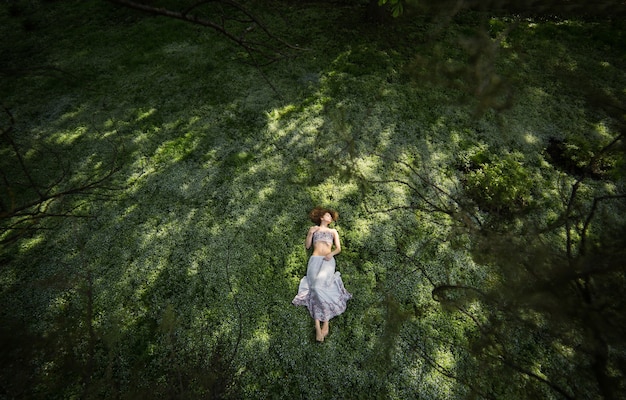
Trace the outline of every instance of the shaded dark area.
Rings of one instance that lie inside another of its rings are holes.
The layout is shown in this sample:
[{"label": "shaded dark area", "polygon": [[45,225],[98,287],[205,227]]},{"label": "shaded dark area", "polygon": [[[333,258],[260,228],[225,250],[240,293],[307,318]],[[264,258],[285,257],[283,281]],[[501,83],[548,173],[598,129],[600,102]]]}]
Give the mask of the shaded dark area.
[{"label": "shaded dark area", "polygon": [[589,178],[597,180],[602,179],[611,169],[611,161],[604,159],[594,159],[592,163],[591,157],[583,150],[571,145],[564,141],[556,138],[551,138],[547,147],[546,152],[549,157],[552,164],[565,172],[579,178]]},{"label": "shaded dark area", "polygon": [[[0,236],[0,244],[16,241],[22,237],[32,235],[40,229],[40,221],[44,219],[67,218],[96,218],[88,210],[80,209],[80,203],[114,196],[121,188],[113,182],[114,175],[121,169],[118,145],[112,142],[110,154],[105,155],[107,165],[93,170],[89,177],[76,177],[71,164],[67,161],[65,151],[43,146],[39,149],[36,144],[18,143],[13,136],[23,136],[18,132],[14,132],[15,120],[10,110],[3,108],[7,119],[6,125],[2,128],[0,137],[3,157],[0,167],[0,175],[3,184],[0,193]],[[72,204],[70,198],[79,198],[79,202]]]},{"label": "shaded dark area", "polygon": [[[486,1],[474,0],[464,2],[464,6],[471,10],[488,11],[495,12],[501,15],[506,14],[515,14],[525,17],[547,19],[572,18],[594,19],[598,18],[602,18],[618,19],[626,15],[626,6],[623,2],[612,0],[603,0],[591,2],[580,0],[549,0],[545,1],[537,0],[488,0]],[[449,8],[456,3],[454,1],[434,2],[432,3],[439,3],[442,8]]]}]

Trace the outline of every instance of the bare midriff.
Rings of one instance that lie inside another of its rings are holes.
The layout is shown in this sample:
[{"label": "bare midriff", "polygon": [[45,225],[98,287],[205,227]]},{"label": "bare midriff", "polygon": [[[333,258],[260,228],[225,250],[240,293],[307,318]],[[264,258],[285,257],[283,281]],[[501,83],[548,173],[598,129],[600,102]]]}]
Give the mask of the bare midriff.
[{"label": "bare midriff", "polygon": [[332,249],[332,245],[322,241],[319,241],[314,244],[314,247],[312,255],[315,256],[325,256],[329,253],[330,253]]}]

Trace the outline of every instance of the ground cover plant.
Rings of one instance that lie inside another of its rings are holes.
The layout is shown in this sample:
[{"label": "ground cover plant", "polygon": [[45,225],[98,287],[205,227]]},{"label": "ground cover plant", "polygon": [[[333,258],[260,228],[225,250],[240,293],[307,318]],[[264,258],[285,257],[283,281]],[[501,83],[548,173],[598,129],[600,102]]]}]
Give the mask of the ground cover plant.
[{"label": "ground cover plant", "polygon": [[[366,2],[311,3],[255,2],[245,3],[276,37],[285,39],[284,54],[266,66],[250,51],[215,29],[106,2],[12,1],[0,3],[1,178],[0,201],[1,397],[6,398],[408,398],[431,399],[619,398],[624,391],[626,363],[624,302],[625,180],[624,146],[626,90],[624,25],[617,3],[606,2],[604,15],[574,7],[539,10],[428,7],[428,2],[379,9]],[[309,257],[303,246],[309,210],[318,204],[338,209],[343,249],[336,262],[352,298],[346,313],[331,322],[331,334],[322,346],[315,343],[313,325],[306,310],[290,305]],[[220,9],[193,9],[207,20],[228,9],[225,1]],[[172,9],[178,2],[155,1],[150,6]],[[266,35],[252,24],[245,35]]]}]

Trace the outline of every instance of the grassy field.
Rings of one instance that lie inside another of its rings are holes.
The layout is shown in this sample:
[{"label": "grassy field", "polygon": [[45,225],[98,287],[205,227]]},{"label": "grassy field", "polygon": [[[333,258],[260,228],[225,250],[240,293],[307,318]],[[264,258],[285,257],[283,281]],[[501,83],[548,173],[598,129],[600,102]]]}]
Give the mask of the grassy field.
[{"label": "grassy field", "polygon": [[[0,101],[5,110],[0,164],[4,178],[1,195],[3,214],[44,194],[61,193],[102,179],[101,185],[45,200],[36,211],[51,215],[14,225],[21,217],[3,218],[0,278],[2,354],[0,398],[407,398],[430,399],[503,398],[598,398],[604,395],[587,353],[578,356],[585,329],[558,334],[543,315],[518,313],[527,324],[510,324],[484,302],[465,293],[454,301],[442,301],[446,287],[470,287],[499,294],[528,277],[480,246],[483,231],[511,241],[511,256],[532,261],[532,255],[515,253],[528,233],[542,231],[541,241],[554,253],[545,259],[566,259],[568,243],[579,242],[584,233],[571,239],[561,220],[571,207],[583,222],[595,198],[624,195],[624,152],[601,152],[624,131],[625,66],[623,24],[594,20],[538,19],[463,12],[445,23],[419,14],[383,26],[365,22],[363,6],[273,3],[268,11],[257,4],[268,26],[299,47],[286,58],[260,69],[247,64],[247,53],[211,30],[178,21],[144,15],[103,2],[30,2],[0,3]],[[344,248],[336,263],[352,296],[347,312],[331,322],[331,334],[323,345],[315,344],[313,324],[306,310],[290,305],[309,258],[302,244],[309,225],[307,212],[318,204],[339,210],[338,228]],[[624,200],[603,202],[589,231],[595,244],[624,233]],[[623,379],[624,345],[609,349],[610,378]],[[578,184],[576,204],[567,201],[582,169],[587,177]],[[560,144],[565,163],[550,155],[551,143]],[[39,192],[34,190],[16,157],[16,148]],[[482,327],[506,326],[490,337]],[[614,284],[624,281],[622,268]]]}]

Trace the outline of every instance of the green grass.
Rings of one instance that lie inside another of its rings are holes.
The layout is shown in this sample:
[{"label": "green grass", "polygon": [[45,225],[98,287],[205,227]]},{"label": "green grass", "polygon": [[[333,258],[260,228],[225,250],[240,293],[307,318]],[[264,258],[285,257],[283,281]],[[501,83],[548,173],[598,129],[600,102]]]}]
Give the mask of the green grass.
[{"label": "green grass", "polygon": [[[386,28],[361,23],[359,8],[281,5],[296,43],[309,49],[263,69],[263,73],[241,62],[240,50],[216,34],[184,23],[140,15],[102,3],[31,2],[37,7],[11,15],[3,4],[0,31],[6,39],[0,49],[7,71],[0,76],[0,96],[16,121],[12,132],[37,182],[65,189],[106,173],[112,159],[120,168],[103,190],[92,196],[69,196],[51,204],[52,211],[71,210],[94,218],[48,218],[32,233],[3,246],[0,256],[0,298],[2,302],[2,392],[10,398],[207,398],[410,398],[430,399],[479,397],[524,398],[529,392],[541,398],[560,398],[547,384],[505,368],[496,358],[498,337],[482,333],[474,321],[453,306],[463,303],[484,326],[501,326],[515,344],[509,359],[581,397],[598,395],[587,359],[574,354],[583,334],[572,331],[568,342],[549,343],[529,325],[555,335],[549,322],[508,320],[472,292],[450,293],[445,302],[433,299],[433,285],[471,286],[487,292],[523,281],[515,270],[477,252],[481,238],[451,216],[418,207],[411,210],[396,208],[418,203],[417,192],[438,204],[441,199],[417,174],[469,205],[486,227],[522,235],[533,227],[545,228],[564,212],[563,199],[576,178],[551,164],[544,151],[553,137],[592,154],[616,137],[624,119],[602,104],[623,102],[625,83],[623,48],[603,23],[491,18],[492,36],[510,24],[517,25],[493,53],[478,52],[463,34],[474,31],[473,15],[459,20],[431,40],[423,32],[433,27],[420,19]],[[345,247],[337,262],[347,289],[354,295],[345,314],[332,321],[328,342],[318,347],[307,311],[289,304],[306,269],[307,254],[303,246],[308,210],[319,204],[336,208],[341,214],[337,227]],[[582,182],[580,213],[587,211],[594,196],[624,193],[624,174]],[[618,231],[624,222],[623,205],[610,201],[601,211],[601,219]],[[558,229],[545,235],[555,253],[563,254],[565,235]],[[1,171],[18,171],[3,143]],[[286,22],[267,15],[269,25],[281,29]],[[623,153],[611,154],[610,165],[623,164]],[[15,199],[32,199],[33,193],[24,189]],[[594,238],[602,238],[603,226],[593,226]],[[624,377],[615,363],[614,375]]]}]

